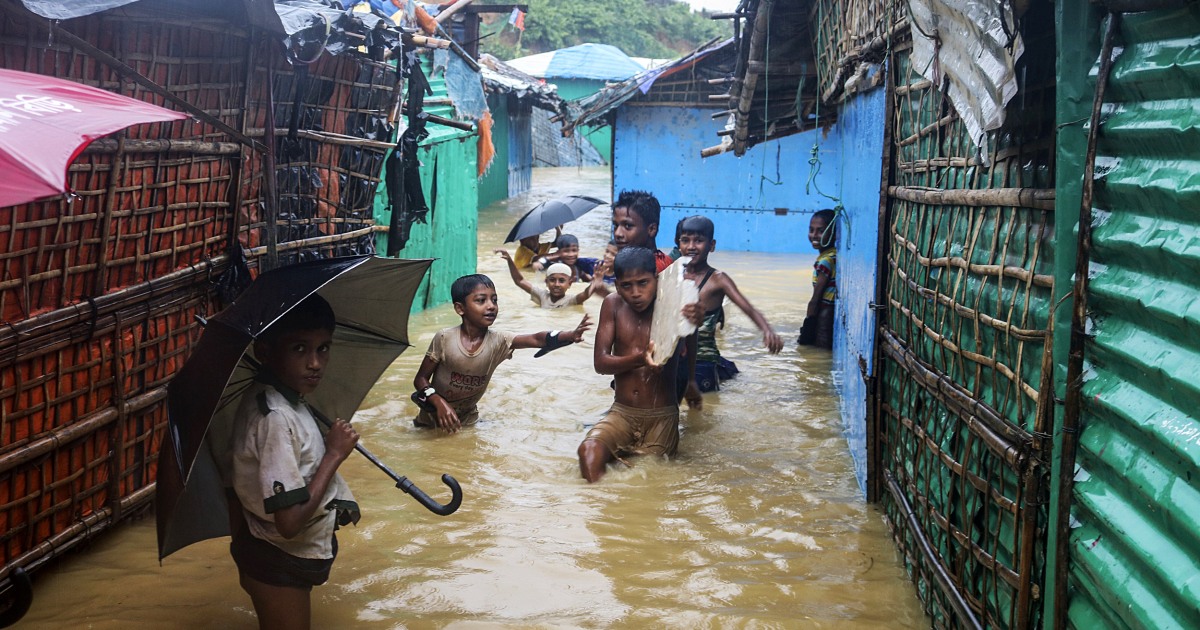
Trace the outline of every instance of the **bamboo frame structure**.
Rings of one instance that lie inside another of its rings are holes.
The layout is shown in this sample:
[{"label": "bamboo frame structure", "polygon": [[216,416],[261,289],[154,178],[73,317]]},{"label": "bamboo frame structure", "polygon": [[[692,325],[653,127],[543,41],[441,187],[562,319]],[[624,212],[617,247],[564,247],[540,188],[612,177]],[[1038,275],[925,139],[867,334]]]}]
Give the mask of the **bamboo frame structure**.
[{"label": "bamboo frame structure", "polygon": [[[271,35],[218,20],[168,20],[135,6],[114,14],[103,12],[49,27],[47,21],[14,12],[0,22],[0,59],[5,67],[63,77],[192,114],[194,119],[136,126],[92,143],[67,170],[72,194],[0,209],[0,428],[0,585],[17,566],[29,570],[124,517],[145,508],[153,497],[158,451],[165,434],[167,385],[200,338],[199,317],[214,314],[240,287],[226,280],[228,270],[262,270],[271,256],[281,261],[374,251],[374,195],[394,131],[387,119],[398,80],[394,69],[356,54],[324,55],[307,67],[308,81],[300,81]],[[278,203],[269,199],[268,188],[278,188]],[[267,157],[279,153],[279,165],[273,169]],[[278,113],[279,125],[263,124]]]},{"label": "bamboo frame structure", "polygon": [[[895,39],[906,22],[904,4],[821,3],[818,54],[823,60],[821,92],[831,103],[841,96],[842,71],[866,50],[889,50],[894,86],[890,91],[890,179],[884,189],[888,202],[881,304],[886,307],[877,336],[880,352],[876,427],[877,467],[885,480],[881,497],[906,563],[936,627],[1036,627],[1040,622],[1039,600],[1044,590],[1044,537],[1049,463],[1046,442],[1052,402],[1047,395],[1052,337],[1050,316],[1054,285],[1050,253],[1055,205],[1053,170],[1053,55],[1031,52],[1052,43],[1051,20],[1027,20],[1021,103],[1011,104],[1005,140],[981,156],[946,97],[909,64],[907,46],[881,43],[880,35]],[[865,29],[862,15],[891,16]]]}]

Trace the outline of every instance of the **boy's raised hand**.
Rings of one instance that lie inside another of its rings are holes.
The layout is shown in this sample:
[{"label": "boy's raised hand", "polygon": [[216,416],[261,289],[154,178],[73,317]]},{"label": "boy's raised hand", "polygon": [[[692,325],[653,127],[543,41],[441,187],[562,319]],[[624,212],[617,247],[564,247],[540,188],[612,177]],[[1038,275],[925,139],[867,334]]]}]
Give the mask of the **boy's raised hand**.
[{"label": "boy's raised hand", "polygon": [[572,331],[571,336],[573,343],[580,343],[583,339],[584,333],[593,326],[590,318],[590,314],[585,313],[584,317],[576,328]]},{"label": "boy's raised hand", "polygon": [[511,263],[513,262],[510,253],[505,249],[496,249],[493,253],[499,254],[502,258]]}]

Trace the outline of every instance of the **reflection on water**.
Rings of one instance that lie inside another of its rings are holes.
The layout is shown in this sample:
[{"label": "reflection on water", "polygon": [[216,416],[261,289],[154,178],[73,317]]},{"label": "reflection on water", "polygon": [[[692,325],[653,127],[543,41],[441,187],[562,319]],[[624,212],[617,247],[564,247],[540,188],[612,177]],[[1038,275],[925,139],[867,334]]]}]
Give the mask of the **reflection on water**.
[{"label": "reflection on water", "polygon": [[[451,517],[438,517],[420,507],[362,458],[352,457],[342,468],[363,508],[363,521],[338,535],[342,548],[328,584],[314,591],[314,627],[382,628],[820,627],[824,628],[928,627],[878,510],[862,502],[838,421],[827,352],[789,347],[777,356],[766,355],[753,323],[733,306],[720,339],[722,350],[743,372],[718,393],[706,395],[703,411],[686,411],[679,458],[670,462],[636,458],[633,469],[616,468],[595,486],[581,481],[574,452],[585,431],[613,401],[608,379],[591,368],[591,333],[581,347],[567,347],[535,360],[527,349],[500,366],[482,403],[480,424],[451,436],[412,428],[411,380],[434,331],[460,321],[448,304],[412,318],[413,347],[389,369],[354,419],[366,447],[443,502],[449,497],[437,477],[447,471],[464,485],[464,506]],[[37,575],[28,627],[254,628],[255,622],[223,540],[203,542],[176,553],[158,566],[152,517],[105,536],[88,549]],[[502,259],[492,253],[517,218],[537,201],[566,193],[609,197],[607,169],[535,169],[534,191],[480,212],[479,270],[495,279],[502,302],[497,328],[520,332],[573,328],[584,309],[541,310],[511,283]],[[811,289],[811,256],[718,252],[710,256],[713,265],[728,272],[785,339],[795,339]],[[567,227],[579,237],[584,255],[599,255],[607,239],[608,211],[604,206]],[[582,307],[596,316],[600,302],[594,299]]]}]

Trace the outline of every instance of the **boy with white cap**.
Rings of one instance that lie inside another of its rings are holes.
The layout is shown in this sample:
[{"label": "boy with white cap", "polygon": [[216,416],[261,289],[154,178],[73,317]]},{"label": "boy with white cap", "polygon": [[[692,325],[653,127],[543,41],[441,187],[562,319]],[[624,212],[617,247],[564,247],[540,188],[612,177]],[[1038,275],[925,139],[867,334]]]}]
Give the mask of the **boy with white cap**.
[{"label": "boy with white cap", "polygon": [[592,294],[596,284],[595,280],[587,285],[583,290],[573,296],[568,296],[567,291],[571,283],[572,271],[570,267],[563,263],[553,263],[546,268],[546,278],[544,287],[534,285],[524,278],[508,251],[503,249],[499,249],[494,251],[506,260],[512,279],[516,285],[530,295],[532,302],[544,308],[561,308],[572,305],[583,304]]}]

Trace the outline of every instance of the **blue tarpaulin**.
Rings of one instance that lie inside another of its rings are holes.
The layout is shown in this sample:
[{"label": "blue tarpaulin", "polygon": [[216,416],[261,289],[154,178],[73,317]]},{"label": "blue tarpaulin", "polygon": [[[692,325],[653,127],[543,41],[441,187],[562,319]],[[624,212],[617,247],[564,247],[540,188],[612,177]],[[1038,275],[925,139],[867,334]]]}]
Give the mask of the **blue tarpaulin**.
[{"label": "blue tarpaulin", "polygon": [[619,49],[611,45],[591,43],[586,43],[568,48],[515,59],[506,63],[521,71],[539,78],[588,79],[611,81],[623,81],[644,70],[642,66]]}]

